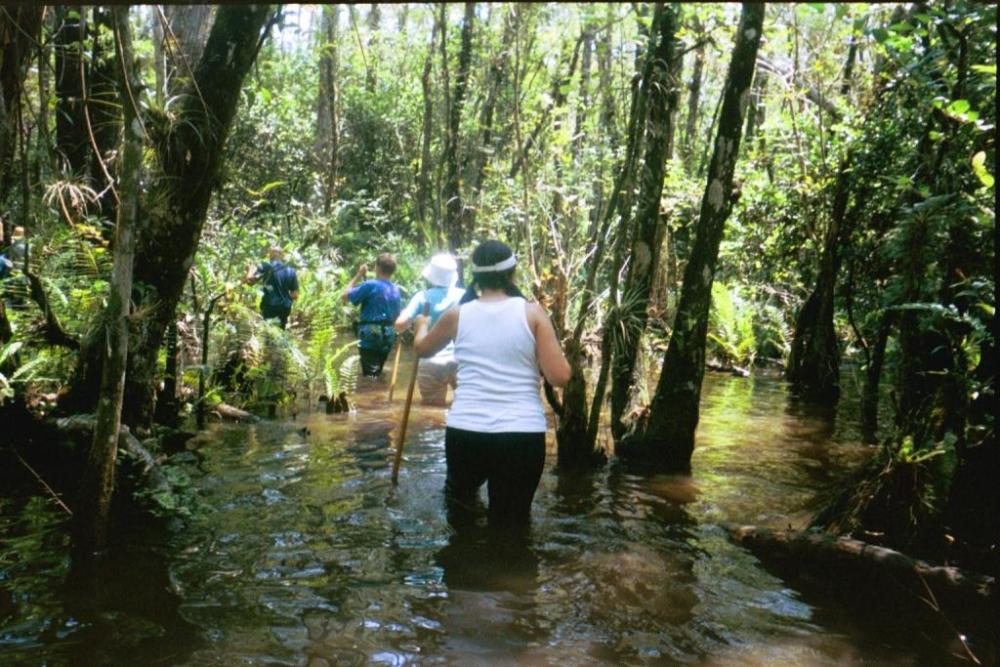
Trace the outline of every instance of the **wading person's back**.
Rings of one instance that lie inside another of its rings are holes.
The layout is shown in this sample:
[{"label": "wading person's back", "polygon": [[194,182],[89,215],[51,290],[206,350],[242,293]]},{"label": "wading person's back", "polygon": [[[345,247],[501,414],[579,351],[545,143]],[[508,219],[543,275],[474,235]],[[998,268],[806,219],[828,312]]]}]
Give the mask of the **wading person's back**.
[{"label": "wading person's back", "polygon": [[490,525],[524,525],[529,521],[531,503],[544,467],[546,419],[541,400],[539,369],[553,386],[562,386],[569,379],[570,371],[547,313],[536,303],[528,303],[513,282],[516,260],[510,248],[497,241],[486,241],[473,252],[473,279],[460,307],[448,310],[428,332],[426,318],[417,318],[415,347],[421,357],[433,355],[453,340],[458,370],[458,383],[448,416],[445,441],[447,462],[446,495],[451,516],[462,521],[463,510],[473,505],[482,483],[488,483]]}]

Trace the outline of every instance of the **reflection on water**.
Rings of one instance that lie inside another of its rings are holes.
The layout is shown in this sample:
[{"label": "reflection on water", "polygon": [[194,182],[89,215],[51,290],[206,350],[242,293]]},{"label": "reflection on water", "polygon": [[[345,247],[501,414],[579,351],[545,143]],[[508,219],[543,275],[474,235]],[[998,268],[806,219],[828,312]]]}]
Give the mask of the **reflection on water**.
[{"label": "reflection on water", "polygon": [[261,664],[654,664],[939,664],[946,656],[944,634],[924,636],[886,612],[872,619],[825,596],[793,590],[726,538],[721,522],[801,526],[846,472],[869,452],[858,440],[850,395],[834,415],[791,400],[777,379],[708,377],[692,477],[636,477],[614,465],[590,474],[565,474],[548,467],[536,496],[531,530],[517,535],[490,530],[483,522],[453,532],[444,515],[443,411],[415,407],[398,488],[389,483],[392,446],[401,400],[387,406],[382,388],[369,388],[359,399],[358,415],[312,414],[295,422],[211,427],[179,459],[197,484],[202,510],[185,523],[126,532],[103,571],[82,588],[69,586],[65,523],[48,502],[21,488],[0,501],[0,663]]}]

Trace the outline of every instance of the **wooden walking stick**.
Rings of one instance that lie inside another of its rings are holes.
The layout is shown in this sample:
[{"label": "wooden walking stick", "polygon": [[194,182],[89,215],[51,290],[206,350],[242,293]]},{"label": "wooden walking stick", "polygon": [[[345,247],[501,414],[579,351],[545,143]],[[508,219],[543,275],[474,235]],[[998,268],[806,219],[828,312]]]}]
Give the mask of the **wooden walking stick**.
[{"label": "wooden walking stick", "polygon": [[[418,373],[420,357],[414,352],[414,359],[402,418],[397,438],[395,456],[392,469],[391,480],[394,486],[398,483],[398,473],[401,462],[403,449],[413,395]],[[426,317],[429,313],[429,304],[425,304],[423,313]]]},{"label": "wooden walking stick", "polygon": [[396,349],[388,395],[388,401],[390,402],[393,400],[394,390],[396,384],[401,354],[401,348],[402,344],[400,336],[397,336]]}]

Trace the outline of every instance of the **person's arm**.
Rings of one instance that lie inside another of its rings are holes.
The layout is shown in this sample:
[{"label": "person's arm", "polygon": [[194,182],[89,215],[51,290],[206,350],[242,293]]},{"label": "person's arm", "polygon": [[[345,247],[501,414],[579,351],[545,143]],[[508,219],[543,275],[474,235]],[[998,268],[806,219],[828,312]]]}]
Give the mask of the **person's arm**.
[{"label": "person's arm", "polygon": [[343,301],[351,303],[350,294],[357,284],[365,278],[367,274],[367,264],[362,264],[347,286],[342,296]]},{"label": "person's arm", "polygon": [[294,302],[299,298],[300,288],[299,282],[297,276],[297,272],[293,269],[291,269],[291,283],[289,293],[290,298]]},{"label": "person's arm", "polygon": [[261,273],[260,268],[252,264],[247,270],[243,280],[244,283],[250,285],[254,284],[260,279]]},{"label": "person's arm", "polygon": [[571,368],[561,348],[548,314],[536,303],[527,303],[527,310],[528,319],[536,342],[536,353],[541,370],[546,380],[554,387],[562,387],[570,380]]},{"label": "person's arm", "polygon": [[407,329],[413,321],[421,306],[423,299],[423,293],[422,291],[415,294],[404,309],[400,313],[395,321],[394,326],[397,332],[401,333]]},{"label": "person's arm", "polygon": [[416,318],[415,327],[414,349],[419,357],[430,357],[443,349],[456,337],[460,308],[452,308],[443,314],[428,331],[429,316],[426,314],[429,309],[425,304],[424,313]]}]

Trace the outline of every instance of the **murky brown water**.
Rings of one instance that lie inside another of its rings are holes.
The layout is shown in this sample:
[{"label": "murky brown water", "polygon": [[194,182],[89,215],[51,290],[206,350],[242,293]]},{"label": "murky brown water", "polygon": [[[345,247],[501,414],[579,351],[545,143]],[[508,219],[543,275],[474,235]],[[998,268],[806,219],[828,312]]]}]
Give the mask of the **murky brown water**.
[{"label": "murky brown water", "polygon": [[693,478],[632,476],[613,466],[588,476],[566,476],[548,468],[536,496],[531,534],[525,541],[504,539],[481,530],[453,535],[443,514],[443,410],[414,409],[399,486],[389,483],[391,444],[403,400],[386,405],[383,389],[368,389],[359,399],[361,410],[355,416],[300,415],[296,422],[212,426],[177,461],[195,481],[202,507],[188,520],[126,530],[102,572],[83,586],[68,575],[66,523],[56,508],[25,486],[0,497],[0,664],[178,664],[182,665],[503,664],[554,665],[643,664],[759,665],[940,664],[949,659],[948,628],[918,627],[888,611],[794,590],[725,537],[722,522],[802,526],[835,483],[869,452],[857,438],[849,395],[841,404],[841,415],[811,411],[789,399],[780,380],[712,376],[707,379]]}]

